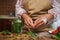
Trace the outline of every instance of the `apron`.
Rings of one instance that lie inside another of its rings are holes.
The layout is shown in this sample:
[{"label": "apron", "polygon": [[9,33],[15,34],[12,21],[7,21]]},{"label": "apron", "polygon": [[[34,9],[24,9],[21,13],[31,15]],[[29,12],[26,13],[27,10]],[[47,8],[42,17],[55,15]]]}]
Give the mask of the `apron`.
[{"label": "apron", "polygon": [[[44,16],[42,15],[49,13],[47,11],[51,8],[51,4],[49,0],[23,0],[23,8],[27,11],[29,16],[34,20],[35,20],[39,17]],[[39,30],[42,29],[41,27]],[[36,30],[37,30],[37,29],[36,28]]]}]

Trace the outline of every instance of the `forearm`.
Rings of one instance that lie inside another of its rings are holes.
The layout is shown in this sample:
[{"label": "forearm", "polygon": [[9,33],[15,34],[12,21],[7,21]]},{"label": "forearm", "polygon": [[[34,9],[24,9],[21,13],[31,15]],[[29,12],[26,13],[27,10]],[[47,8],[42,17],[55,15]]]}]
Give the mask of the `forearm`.
[{"label": "forearm", "polygon": [[27,13],[24,13],[20,16],[23,18],[27,18],[28,14],[27,16]]},{"label": "forearm", "polygon": [[15,12],[17,17],[21,17],[23,14],[27,13],[25,9],[24,9],[22,4],[22,0],[18,1],[20,0],[17,0],[17,2],[15,6]]},{"label": "forearm", "polygon": [[51,14],[46,14],[43,16],[47,18],[47,22],[48,21],[54,18],[55,17]]}]

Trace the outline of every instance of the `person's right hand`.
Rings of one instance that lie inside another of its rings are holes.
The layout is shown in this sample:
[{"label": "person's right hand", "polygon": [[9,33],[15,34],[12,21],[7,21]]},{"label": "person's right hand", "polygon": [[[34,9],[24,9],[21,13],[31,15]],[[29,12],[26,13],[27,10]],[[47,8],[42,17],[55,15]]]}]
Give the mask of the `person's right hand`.
[{"label": "person's right hand", "polygon": [[23,17],[24,22],[29,28],[33,28],[34,24],[33,26],[33,20],[26,14],[22,14],[22,19]]}]

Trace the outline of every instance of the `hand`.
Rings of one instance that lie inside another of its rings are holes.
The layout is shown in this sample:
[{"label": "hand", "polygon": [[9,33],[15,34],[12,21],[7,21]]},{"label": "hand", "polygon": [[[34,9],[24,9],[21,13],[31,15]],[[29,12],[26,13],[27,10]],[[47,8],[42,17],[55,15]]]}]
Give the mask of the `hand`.
[{"label": "hand", "polygon": [[22,17],[24,21],[24,22],[29,28],[33,28],[34,24],[33,26],[33,21],[27,14],[23,14]]},{"label": "hand", "polygon": [[44,18],[37,18],[39,19],[35,20],[34,25],[34,29],[40,27],[40,26],[44,26],[46,24],[47,20]]},{"label": "hand", "polygon": [[34,28],[39,28],[37,27],[44,26],[47,22],[48,21],[49,21],[55,17],[51,14],[45,14],[43,15],[37,19],[35,20],[34,24]]}]

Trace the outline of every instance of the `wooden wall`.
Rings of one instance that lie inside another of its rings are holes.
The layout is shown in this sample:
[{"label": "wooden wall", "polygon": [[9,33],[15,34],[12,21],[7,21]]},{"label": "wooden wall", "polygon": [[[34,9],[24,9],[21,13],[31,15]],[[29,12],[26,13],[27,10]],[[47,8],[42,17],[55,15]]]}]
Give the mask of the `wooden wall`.
[{"label": "wooden wall", "polygon": [[10,12],[13,12],[13,14],[15,10],[15,6],[16,0],[0,0],[0,15],[9,15]]},{"label": "wooden wall", "polygon": [[[0,15],[9,15],[10,12],[13,12],[14,14],[15,8],[16,0],[0,0]],[[4,30],[8,29],[7,30],[11,31],[11,21],[8,20],[10,19],[0,19],[0,31]]]}]

